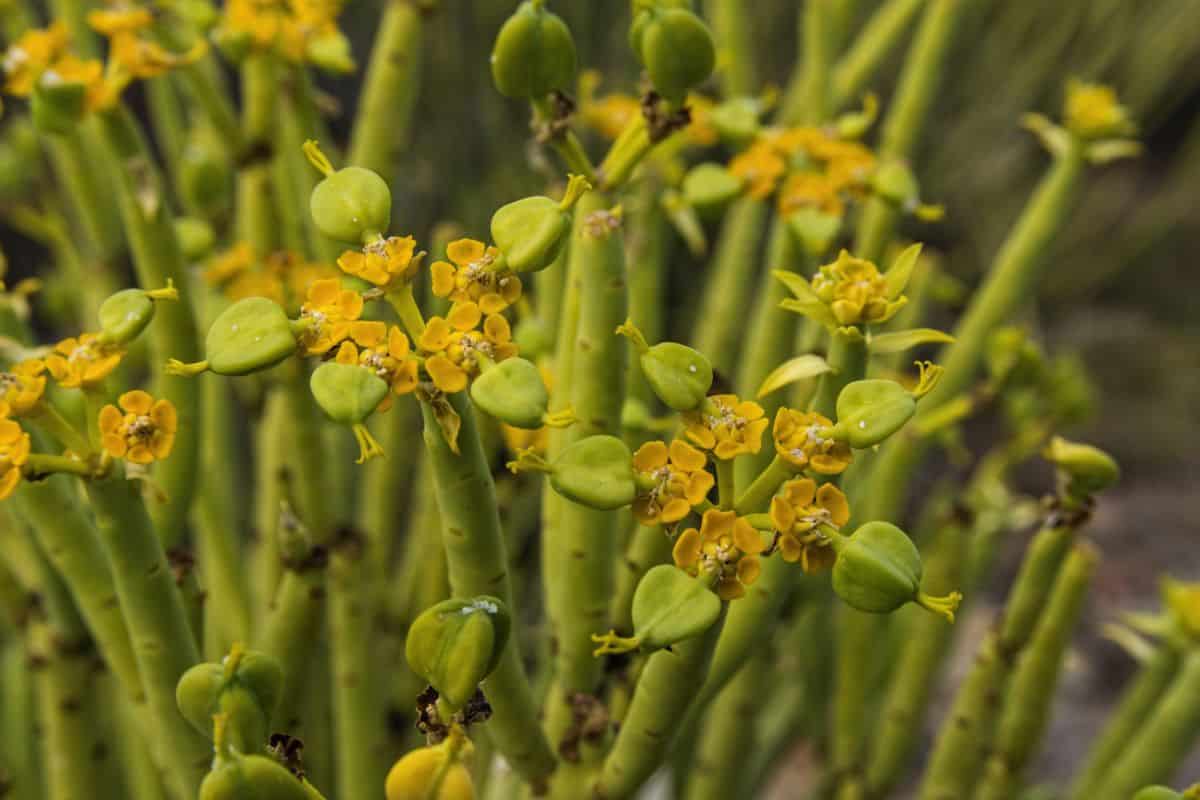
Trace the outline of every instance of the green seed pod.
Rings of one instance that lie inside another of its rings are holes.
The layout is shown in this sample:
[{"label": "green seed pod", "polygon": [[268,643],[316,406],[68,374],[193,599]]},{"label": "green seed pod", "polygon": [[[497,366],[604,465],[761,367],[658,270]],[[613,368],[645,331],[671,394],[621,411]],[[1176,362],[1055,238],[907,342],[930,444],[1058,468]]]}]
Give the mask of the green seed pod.
[{"label": "green seed pod", "polygon": [[849,537],[837,535],[831,541],[838,555],[831,574],[834,591],[844,602],[859,610],[871,613],[889,613],[909,602],[914,602],[951,620],[961,596],[955,593],[943,598],[933,598],[920,591],[922,565],[918,551],[906,534],[896,526],[886,522],[874,521],[862,525]]},{"label": "green seed pod", "polygon": [[715,163],[702,163],[691,169],[684,178],[682,186],[682,193],[688,204],[700,211],[709,211],[722,208],[741,193],[744,182],[723,166]]},{"label": "green seed pod", "polygon": [[330,238],[345,242],[365,242],[372,236],[387,230],[391,215],[391,194],[386,182],[376,173],[368,169],[352,166],[327,174],[314,189],[310,197],[310,210],[314,221],[321,232]]},{"label": "green seed pod", "polygon": [[175,231],[183,255],[190,261],[198,261],[209,255],[215,242],[215,234],[211,225],[204,219],[197,217],[178,217],[174,223]]},{"label": "green seed pod", "polygon": [[549,354],[554,346],[555,334],[548,324],[537,316],[526,316],[516,324],[513,334],[513,341],[517,344],[519,352],[531,359],[535,359],[543,355]]},{"label": "green seed pod", "polygon": [[30,108],[34,124],[40,132],[65,135],[70,133],[78,127],[85,113],[87,87],[82,83],[64,80],[50,69],[36,83],[31,94]]},{"label": "green seed pod", "polygon": [[573,175],[569,181],[567,191],[561,202],[544,196],[528,197],[508,204],[497,210],[491,221],[491,232],[493,240],[502,253],[507,267],[518,272],[535,272],[547,268],[556,260],[569,237],[572,225],[572,211],[577,201],[590,187],[585,178]]},{"label": "green seed pod", "polygon": [[703,582],[691,577],[673,565],[661,564],[650,569],[637,585],[632,602],[632,616],[635,637],[642,649],[653,650],[664,648],[700,634],[712,626],[720,616],[722,602]]},{"label": "green seed pod", "polygon": [[621,439],[607,435],[597,435],[582,439],[565,448],[554,462],[550,478],[551,485],[561,495],[574,502],[597,509],[608,510],[624,507],[632,502],[637,492],[630,451]]},{"label": "green seed pod", "polygon": [[[386,778],[385,793],[387,800],[473,800],[475,793],[470,771],[460,759],[443,771],[443,765],[449,753],[444,745],[419,748],[406,754],[393,765]],[[431,791],[439,773],[444,775],[435,795]]]},{"label": "green seed pod", "polygon": [[317,403],[331,420],[348,425],[360,424],[374,411],[387,395],[389,387],[386,382],[370,370],[356,364],[343,364],[335,362],[326,362],[317,367],[310,379],[310,389]]},{"label": "green seed pod", "polygon": [[285,312],[279,305],[266,298],[250,297],[236,302],[219,315],[209,330],[206,341],[206,353],[209,369],[219,374],[234,376],[247,374],[271,367],[292,355],[297,350],[297,341]]},{"label": "green seed pod", "polygon": [[909,166],[901,161],[891,160],[880,164],[871,178],[871,184],[876,194],[894,203],[902,205],[911,201],[915,202],[919,195],[919,187],[915,176]]},{"label": "green seed pod", "polygon": [[1083,498],[1104,490],[1112,485],[1118,480],[1120,473],[1119,466],[1113,458],[1103,451],[1093,446],[1072,442],[1057,436],[1051,439],[1042,455],[1057,466],[1066,481],[1066,491],[1074,497]]},{"label": "green seed pod", "polygon": [[206,777],[200,787],[199,800],[311,800],[321,797],[303,781],[272,758],[256,755],[232,755],[218,759],[218,763]]},{"label": "green seed pod", "polygon": [[183,717],[207,737],[213,734],[213,715],[224,714],[225,735],[239,752],[248,753],[260,750],[266,743],[270,718],[277,704],[283,681],[282,668],[274,657],[256,651],[244,652],[238,650],[219,664],[209,663],[199,664],[184,672],[176,686],[176,702]]},{"label": "green seed pod", "polygon": [[1140,790],[1133,796],[1132,800],[1184,800],[1182,795],[1165,786],[1150,786]]},{"label": "green seed pod", "polygon": [[498,665],[510,633],[511,619],[503,602],[491,596],[480,596],[469,599],[453,599],[441,602],[421,613],[409,628],[405,649],[407,661],[414,671],[436,689],[441,697],[454,708],[460,708],[468,702],[478,686]]},{"label": "green seed pod", "polygon": [[243,654],[235,672],[235,682],[253,694],[261,708],[269,718],[276,710],[282,690],[284,679],[282,666],[277,659],[265,653],[257,651],[248,651]]},{"label": "green seed pod", "polygon": [[536,429],[544,426],[549,400],[549,396],[537,366],[522,358],[510,358],[486,369],[470,386],[470,395],[475,404],[487,414],[517,428]]},{"label": "green seed pod", "polygon": [[105,340],[118,344],[125,344],[135,339],[153,320],[155,309],[154,301],[141,289],[126,289],[111,295],[101,305],[98,311],[98,318]]},{"label": "green seed pod", "polygon": [[328,72],[347,74],[354,71],[357,66],[352,55],[350,43],[346,36],[340,31],[336,30],[310,39],[306,46],[306,53],[308,60],[316,66]]},{"label": "green seed pod", "polygon": [[652,15],[642,25],[639,39],[641,59],[655,88],[671,103],[681,103],[688,90],[706,81],[715,67],[716,57],[715,46],[711,32],[702,20],[690,10],[677,8],[641,12]]},{"label": "green seed pod", "polygon": [[692,0],[657,0],[653,4],[654,8],[639,8],[640,4],[635,2],[634,13],[628,37],[629,43],[639,62],[644,65],[644,59],[642,55],[642,38],[648,24],[654,17],[655,11],[659,9],[676,8],[692,11],[694,7]]},{"label": "green seed pod", "polygon": [[869,379],[848,383],[839,394],[836,405],[838,423],[833,429],[832,437],[847,442],[852,448],[861,449],[875,446],[900,429],[915,413],[916,401],[912,394],[894,381],[881,379]]},{"label": "green seed pod", "polygon": [[541,99],[555,89],[564,89],[573,85],[576,69],[576,47],[569,28],[560,17],[544,8],[544,0],[530,0],[522,3],[500,29],[495,42],[491,58],[491,69],[496,88],[503,96],[520,99]]},{"label": "green seed pod", "polygon": [[640,354],[640,364],[647,381],[654,392],[668,407],[678,411],[690,411],[700,407],[713,383],[713,369],[708,359],[695,349],[673,342],[662,342],[647,349]]},{"label": "green seed pod", "polygon": [[226,678],[223,667],[214,663],[201,663],[190,668],[182,675],[176,685],[176,703],[182,716],[200,732],[211,739],[213,732],[213,716],[218,709],[219,696],[225,684]]},{"label": "green seed pod", "polygon": [[709,114],[709,120],[722,139],[736,146],[748,144],[756,137],[761,129],[759,118],[763,111],[763,103],[756,98],[739,97],[727,100],[716,106]]}]

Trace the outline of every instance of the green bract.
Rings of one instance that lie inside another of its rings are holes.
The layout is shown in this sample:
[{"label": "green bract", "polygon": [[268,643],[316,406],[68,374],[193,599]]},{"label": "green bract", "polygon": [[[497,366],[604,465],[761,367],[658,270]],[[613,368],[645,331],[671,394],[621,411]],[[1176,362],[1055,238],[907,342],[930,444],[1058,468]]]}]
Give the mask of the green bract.
[{"label": "green bract", "polygon": [[386,397],[389,388],[387,382],[369,370],[356,364],[344,364],[333,362],[326,362],[317,367],[310,379],[310,389],[317,403],[332,421],[352,425],[362,423]]},{"label": "green bract", "polygon": [[287,358],[296,351],[297,342],[287,315],[279,305],[265,298],[253,297],[237,301],[217,317],[209,330],[206,341],[206,355],[209,367],[213,372],[226,375],[242,375],[271,367]]},{"label": "green bract", "polygon": [[642,11],[636,23],[635,49],[656,89],[668,100],[674,103],[682,102],[688,90],[707,80],[714,68],[716,59],[715,46],[711,32],[701,19],[690,10],[679,8]]},{"label": "green bract", "polygon": [[493,240],[503,254],[507,266],[517,272],[532,272],[544,269],[554,262],[570,235],[572,215],[569,210],[564,210],[559,202],[543,195],[521,199],[503,206],[491,218],[491,232]]},{"label": "green bract", "polygon": [[1044,453],[1044,457],[1056,465],[1067,479],[1067,491],[1077,497],[1086,497],[1108,488],[1118,480],[1120,473],[1119,466],[1113,458],[1103,451],[1091,445],[1072,442],[1057,436],[1052,438]]},{"label": "green bract", "polygon": [[901,428],[915,413],[917,403],[911,393],[894,381],[881,379],[869,379],[853,382],[845,386],[838,396],[836,406],[838,422],[833,431],[833,437],[847,442],[855,449],[869,448],[881,442]]},{"label": "green bract", "polygon": [[860,610],[873,613],[887,613],[917,599],[922,573],[922,565],[918,551],[906,534],[896,526],[886,522],[877,521],[864,524],[849,537],[834,543],[838,551],[832,574],[833,588],[840,598],[848,604]]},{"label": "green bract", "polygon": [[376,173],[368,169],[351,166],[331,173],[317,184],[310,197],[310,209],[314,222],[324,235],[343,242],[360,242],[371,236],[387,230],[391,213],[391,196],[386,182]]},{"label": "green bract", "polygon": [[470,386],[470,395],[476,405],[486,413],[512,426],[525,429],[536,429],[542,427],[549,400],[549,396],[537,367],[527,360],[513,357],[505,360],[484,370]]},{"label": "green bract", "polygon": [[598,435],[582,439],[564,449],[554,462],[550,482],[555,490],[572,501],[599,509],[615,509],[631,504],[637,492],[632,465],[632,454],[622,440],[608,435]]},{"label": "green bract", "polygon": [[720,208],[739,195],[743,187],[743,181],[723,166],[715,163],[703,163],[691,169],[685,177],[682,186],[683,194],[689,205],[703,211]]},{"label": "green bract", "polygon": [[141,289],[127,289],[110,296],[101,305],[98,312],[98,319],[105,338],[117,344],[124,344],[133,340],[150,324],[154,316],[154,302]]},{"label": "green bract", "polygon": [[576,49],[570,30],[560,17],[544,8],[541,0],[523,2],[501,28],[495,42],[491,58],[491,68],[495,86],[500,93],[511,98],[534,99],[543,98],[553,90],[569,88],[573,84],[576,68]]},{"label": "green bract", "polygon": [[707,358],[695,349],[673,342],[662,342],[649,348],[640,354],[640,365],[647,380],[655,394],[669,407],[678,411],[692,411],[703,402],[713,382],[713,369]]},{"label": "green bract", "polygon": [[701,581],[688,575],[673,565],[663,564],[651,568],[639,582],[632,600],[632,619],[639,646],[647,650],[660,649],[700,634],[713,625],[721,614],[721,600]]},{"label": "green bract", "polygon": [[508,639],[511,621],[504,603],[497,598],[489,596],[479,596],[471,599],[454,599],[441,602],[421,613],[409,628],[405,650],[408,663],[416,673],[430,683],[452,707],[461,708],[472,696],[480,683],[496,668]]}]

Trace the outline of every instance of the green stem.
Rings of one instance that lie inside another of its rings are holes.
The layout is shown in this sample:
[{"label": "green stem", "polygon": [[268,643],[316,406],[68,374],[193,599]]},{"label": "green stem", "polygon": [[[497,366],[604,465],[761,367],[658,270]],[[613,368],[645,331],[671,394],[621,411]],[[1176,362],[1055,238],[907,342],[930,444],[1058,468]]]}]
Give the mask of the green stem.
[{"label": "green stem", "polygon": [[[465,396],[458,394],[446,398],[460,417],[462,423],[458,438],[459,453],[455,453],[445,439],[428,403],[422,402],[425,444],[431,458],[451,585],[455,596],[466,597],[488,594],[502,598],[516,616],[504,542],[495,500],[494,485],[479,437],[470,403]],[[498,665],[482,686],[495,712],[488,724],[500,752],[533,785],[543,784],[555,766],[554,756],[540,728],[529,685],[520,658],[518,642],[511,638]]]},{"label": "green stem", "polygon": [[617,568],[616,587],[612,604],[611,623],[619,633],[632,635],[632,597],[641,578],[653,565],[670,562],[672,542],[660,526],[635,525],[624,556]]},{"label": "green stem", "polygon": [[711,0],[708,4],[707,17],[716,40],[722,66],[718,76],[721,82],[722,96],[728,98],[751,95],[758,89],[759,84],[756,67],[753,34],[750,27],[752,13],[747,0]]},{"label": "green stem", "polygon": [[693,324],[691,340],[694,347],[708,357],[716,371],[726,373],[732,372],[742,333],[743,310],[748,304],[749,293],[758,272],[758,250],[768,212],[768,203],[754,197],[744,197],[733,204],[726,214],[715,254],[710,263],[698,314]]},{"label": "green stem", "polygon": [[734,474],[734,462],[729,459],[717,459],[715,463],[718,489],[718,499],[720,507],[724,509],[730,509],[734,507],[736,494]]},{"label": "green stem", "polygon": [[[137,123],[126,108],[120,106],[99,116],[110,158],[118,165],[116,192],[139,283],[145,289],[156,289],[168,285],[185,286],[185,264],[176,236],[165,189]],[[196,324],[190,302],[160,303],[151,326],[156,391],[175,406],[179,425],[171,458],[155,466],[155,478],[166,494],[166,502],[152,506],[156,528],[167,550],[182,546],[186,518],[195,490],[195,476],[199,461],[200,407],[199,394],[190,378],[167,374],[164,367],[169,357],[189,362],[200,359]]]},{"label": "green stem", "polygon": [[832,0],[807,0],[804,6],[803,31],[803,88],[804,106],[798,117],[809,124],[818,124],[829,120],[831,109],[830,65],[834,54]]},{"label": "green stem", "polygon": [[419,92],[422,60],[423,13],[416,4],[405,2],[389,2],[383,13],[372,49],[353,126],[347,163],[374,171],[390,182],[395,172],[399,156],[408,142],[413,110]]},{"label": "green stem", "polygon": [[324,609],[326,574],[325,564],[320,557],[312,557],[307,563],[289,565],[284,572],[262,625],[257,647],[278,660],[282,668],[284,679],[271,730],[295,735],[306,723],[305,714],[311,711],[304,705],[304,689],[311,675],[315,675],[314,656],[319,651],[315,631],[320,630]]},{"label": "green stem", "polygon": [[[39,800],[44,797],[43,772],[40,767],[35,739],[29,734],[37,724],[35,683],[28,667],[28,659],[20,638],[15,636],[4,638],[4,645],[0,649],[0,752],[0,760],[5,772],[7,790],[12,793],[12,800]],[[0,569],[0,585],[11,579],[7,572]],[[24,613],[24,603],[21,597],[20,613]],[[17,595],[21,594],[19,588],[14,585]]]},{"label": "green stem", "polygon": [[151,714],[156,720],[168,773],[167,782],[180,797],[194,797],[211,758],[208,742],[180,715],[175,702],[175,687],[182,674],[200,659],[179,592],[135,482],[113,479],[87,482],[88,495],[94,509],[102,545],[107,553],[121,610],[128,627]]},{"label": "green stem", "polygon": [[832,96],[831,107],[835,112],[849,104],[865,89],[908,30],[917,13],[930,0],[886,0],[874,13],[834,68],[832,79]]},{"label": "green stem", "polygon": [[1019,661],[1008,691],[996,736],[996,745],[989,759],[983,781],[974,794],[980,800],[1005,800],[1017,794],[1021,787],[1024,768],[1039,748],[1047,726],[1066,648],[1081,611],[1099,556],[1090,544],[1081,541],[1066,558],[1027,647]]},{"label": "green stem", "polygon": [[[962,14],[974,4],[962,0],[931,0],[907,59],[888,115],[883,126],[879,155],[882,160],[909,160],[924,130],[932,103],[937,95]],[[859,225],[854,251],[859,257],[878,262],[883,254],[901,212],[896,205],[874,197],[866,207]]]},{"label": "green stem", "polygon": [[605,759],[594,789],[595,796],[610,800],[620,800],[631,797],[660,765],[668,752],[676,732],[680,730],[679,719],[690,704],[696,701],[695,687],[703,681],[723,626],[724,615],[706,632],[652,654],[638,681],[632,701],[612,748]]},{"label": "green stem", "polygon": [[821,376],[817,391],[811,405],[811,409],[836,422],[836,405],[838,396],[847,384],[865,378],[868,358],[868,348],[864,339],[846,335],[840,330],[831,333],[829,351],[826,358],[833,370]]},{"label": "green stem", "polygon": [[703,731],[686,786],[685,800],[724,800],[730,798],[751,796],[750,771],[745,768],[747,755],[755,753],[759,746],[756,729],[756,717],[763,706],[764,694],[772,663],[769,650],[763,649],[750,658],[723,690],[719,693],[705,717]]}]

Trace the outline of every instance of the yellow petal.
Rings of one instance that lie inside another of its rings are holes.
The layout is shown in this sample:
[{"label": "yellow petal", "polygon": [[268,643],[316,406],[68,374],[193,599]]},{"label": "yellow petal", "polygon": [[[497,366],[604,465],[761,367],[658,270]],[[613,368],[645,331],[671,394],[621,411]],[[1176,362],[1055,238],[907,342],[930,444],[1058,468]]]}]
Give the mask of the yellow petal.
[{"label": "yellow petal", "polygon": [[340,346],[335,357],[335,361],[340,364],[350,365],[354,365],[358,363],[358,351],[355,345],[349,341],[344,341]]},{"label": "yellow petal", "polygon": [[830,512],[833,523],[839,527],[843,526],[849,521],[850,511],[846,496],[839,488],[829,482],[820,487],[816,495],[817,503]]},{"label": "yellow petal", "polygon": [[760,560],[756,557],[746,557],[739,560],[737,567],[737,576],[739,581],[745,586],[752,585],[758,578],[761,572],[761,565]]},{"label": "yellow petal", "polygon": [[701,534],[694,528],[689,528],[682,533],[675,542],[672,552],[674,563],[681,568],[693,567],[699,560],[701,551]]},{"label": "yellow petal", "polygon": [[466,372],[452,362],[449,358],[439,354],[427,359],[425,363],[426,370],[437,387],[444,392],[452,393],[461,391],[467,387],[468,379]]},{"label": "yellow petal", "polygon": [[761,535],[743,518],[738,518],[735,522],[733,528],[733,538],[735,546],[744,553],[751,555],[757,555],[767,548]]},{"label": "yellow petal", "polygon": [[456,303],[449,312],[447,319],[450,324],[455,330],[462,331],[473,330],[478,324],[482,317],[481,311],[478,305],[472,302]]},{"label": "yellow petal", "polygon": [[704,469],[707,461],[704,453],[680,439],[676,439],[671,442],[670,449],[670,462],[689,473]]},{"label": "yellow petal", "polygon": [[633,457],[633,466],[639,472],[648,473],[666,465],[668,461],[668,449],[665,443],[661,441],[649,441],[638,448]]},{"label": "yellow petal", "polygon": [[485,247],[482,242],[471,239],[460,239],[448,244],[446,249],[447,257],[456,264],[464,267],[481,259],[485,254]]},{"label": "yellow petal", "polygon": [[156,427],[163,432],[173,436],[177,429],[177,414],[174,406],[169,400],[161,399],[155,403],[150,412],[150,416]]},{"label": "yellow petal", "polygon": [[433,293],[439,297],[448,297],[455,288],[455,269],[450,263],[443,261],[437,261],[431,266],[432,286]]},{"label": "yellow petal", "polygon": [[153,399],[147,392],[140,390],[133,390],[123,394],[118,398],[118,402],[121,408],[127,412],[139,415],[145,415],[149,413],[153,405]]}]

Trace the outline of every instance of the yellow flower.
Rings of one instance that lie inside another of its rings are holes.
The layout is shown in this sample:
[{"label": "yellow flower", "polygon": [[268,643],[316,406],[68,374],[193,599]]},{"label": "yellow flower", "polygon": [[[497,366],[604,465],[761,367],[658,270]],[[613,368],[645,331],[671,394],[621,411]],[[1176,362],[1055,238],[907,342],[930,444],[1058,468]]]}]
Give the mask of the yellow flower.
[{"label": "yellow flower", "polygon": [[102,408],[99,415],[99,423],[102,445],[105,451],[116,458],[123,458],[136,464],[146,464],[166,458],[172,450],[177,428],[177,416],[175,408],[171,402],[165,399],[155,400],[147,393],[141,390],[134,390],[122,394],[118,399],[119,408],[110,404]]},{"label": "yellow flower", "polygon": [[17,364],[8,371],[0,373],[0,401],[7,405],[10,412],[15,416],[23,416],[31,412],[40,402],[46,387],[45,364],[41,359],[30,359]]},{"label": "yellow flower", "polygon": [[13,419],[0,419],[0,500],[8,498],[14,491],[21,478],[21,468],[27,461],[30,451],[30,438]]},{"label": "yellow flower", "polygon": [[461,239],[450,243],[447,247],[447,256],[451,262],[437,261],[431,267],[433,293],[439,297],[446,297],[456,302],[476,302],[484,314],[496,314],[504,310],[521,296],[522,284],[517,276],[506,270],[495,268],[500,254],[496,247],[487,247],[481,242],[469,239]]},{"label": "yellow flower", "polygon": [[48,69],[40,76],[44,84],[51,81],[61,84],[73,83],[85,87],[85,108],[90,112],[107,106],[112,96],[104,80],[102,62],[93,59],[83,60],[70,53],[65,53]]},{"label": "yellow flower", "polygon": [[1131,135],[1134,131],[1134,126],[1125,107],[1119,103],[1116,93],[1108,86],[1072,80],[1068,82],[1065,107],[1065,123],[1067,128],[1082,139],[1092,140]]},{"label": "yellow flower", "polygon": [[863,324],[878,324],[888,321],[906,303],[903,297],[889,299],[887,282],[875,264],[869,261],[851,256],[848,251],[842,250],[835,262],[821,267],[810,283],[818,298],[828,306],[838,324],[844,326]]},{"label": "yellow flower", "polygon": [[88,12],[87,19],[89,26],[99,33],[107,37],[112,37],[129,34],[135,34],[150,27],[153,23],[153,16],[148,9],[136,7],[121,7]]},{"label": "yellow flower", "polygon": [[813,412],[806,413],[782,407],[776,414],[773,427],[773,436],[777,454],[797,468],[806,468],[818,473],[828,475],[841,474],[853,460],[852,451],[846,443],[837,441],[822,435],[823,431],[833,426],[832,421],[820,414]]},{"label": "yellow flower", "polygon": [[109,57],[132,77],[142,79],[156,77],[164,74],[174,67],[195,63],[207,50],[204,39],[199,39],[192,49],[184,53],[175,53],[166,49],[156,42],[148,38],[134,34],[120,33],[111,38]]},{"label": "yellow flower", "polygon": [[824,174],[812,172],[797,172],[788,177],[781,188],[777,201],[780,213],[787,214],[805,208],[812,208],[830,215],[841,216],[845,213],[845,205],[839,194],[840,186],[836,181]]},{"label": "yellow flower", "polygon": [[813,480],[805,478],[785,482],[781,492],[772,499],[770,510],[771,520],[779,534],[779,547],[782,559],[790,563],[800,562],[805,573],[815,572],[832,565],[836,555],[819,526],[830,525],[839,528],[848,523],[850,512],[845,495],[832,483],[825,483],[818,490]]},{"label": "yellow flower", "polygon": [[416,243],[412,236],[381,238],[357,251],[346,251],[337,259],[337,264],[344,272],[368,281],[378,286],[386,286],[395,281],[410,281],[416,275],[420,261],[414,258]]},{"label": "yellow flower", "polygon": [[341,9],[341,3],[326,0],[228,0],[224,7],[222,27],[224,33],[248,38],[259,51],[275,49],[285,58],[295,63],[309,61],[309,43],[322,38],[340,36],[336,23],[336,17]]},{"label": "yellow flower", "polygon": [[605,139],[614,140],[623,132],[632,121],[642,114],[640,99],[631,95],[619,93],[612,93],[598,99],[585,99],[580,108],[580,117],[583,122],[595,130]]},{"label": "yellow flower", "polygon": [[703,452],[676,438],[669,447],[662,441],[648,442],[640,447],[633,457],[633,466],[645,482],[652,485],[638,495],[632,506],[635,518],[644,525],[670,524],[681,520],[697,505],[703,502],[714,484],[714,477],[705,469],[707,460]]},{"label": "yellow flower", "polygon": [[239,242],[228,249],[212,257],[202,274],[205,281],[213,285],[222,286],[251,270],[256,263],[254,248],[247,242]]},{"label": "yellow flower", "polygon": [[323,279],[312,283],[307,292],[307,301],[301,306],[301,319],[309,322],[308,326],[301,335],[301,341],[308,355],[323,355],[350,336],[351,324],[360,318],[363,308],[363,298],[356,291],[342,289],[338,279]]},{"label": "yellow flower", "polygon": [[[352,341],[343,341],[336,356],[336,362],[344,364],[358,364],[372,371],[390,385],[395,395],[402,395],[415,391],[418,381],[418,362],[409,356],[411,351],[409,339],[396,325],[388,329],[385,323],[373,321],[358,321],[352,327],[350,333]],[[393,397],[389,395],[380,405],[379,410],[386,411],[391,405]]]},{"label": "yellow flower", "polygon": [[684,413],[685,434],[695,445],[705,450],[711,450],[718,459],[727,460],[743,454],[757,453],[761,447],[761,437],[768,424],[761,406],[751,401],[740,401],[735,394],[711,395],[698,411]]},{"label": "yellow flower", "polygon": [[59,342],[45,360],[46,367],[57,382],[65,388],[76,388],[92,386],[102,381],[116,368],[124,354],[123,349],[101,343],[94,333],[85,333],[76,338],[68,338]]},{"label": "yellow flower", "polygon": [[[434,317],[429,320],[418,342],[420,349],[429,354],[425,361],[425,369],[439,390],[449,393],[462,391],[479,371],[479,358],[485,358],[497,363],[517,354],[517,347],[511,340],[511,329],[506,319],[498,314],[489,314],[484,320],[480,307],[473,302],[456,303],[446,318]],[[483,331],[474,330],[482,318]]]},{"label": "yellow flower", "polygon": [[68,34],[65,24],[60,21],[44,29],[32,29],[27,31],[5,51],[3,58],[3,70],[6,76],[4,91],[15,96],[27,96],[31,93],[38,78],[48,68],[65,52],[68,42]]},{"label": "yellow flower", "polygon": [[729,164],[729,171],[743,180],[746,184],[748,194],[754,198],[764,199],[770,196],[774,191],[778,182],[786,170],[786,161],[768,141],[758,140],[744,152],[735,157]]},{"label": "yellow flower", "polygon": [[745,595],[745,588],[756,581],[761,571],[759,556],[766,548],[761,535],[743,518],[737,516],[735,512],[710,509],[703,514],[700,529],[690,528],[680,534],[673,548],[673,559],[676,565],[690,574],[711,576],[715,580],[718,594],[723,600],[731,600]]}]

